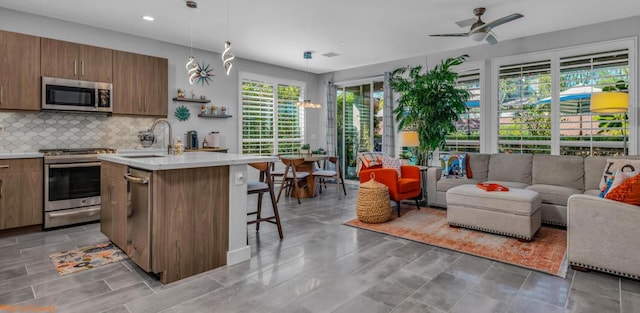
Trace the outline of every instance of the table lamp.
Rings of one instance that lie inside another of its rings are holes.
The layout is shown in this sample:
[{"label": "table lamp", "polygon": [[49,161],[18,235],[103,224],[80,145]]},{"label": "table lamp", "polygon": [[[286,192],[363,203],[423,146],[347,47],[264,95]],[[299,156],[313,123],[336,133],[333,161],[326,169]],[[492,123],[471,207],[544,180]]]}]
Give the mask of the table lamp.
[{"label": "table lamp", "polygon": [[[601,92],[599,93],[593,93],[591,96],[590,111],[593,113],[612,114],[617,113],[624,113],[624,121],[626,124],[627,118],[626,112],[628,112],[628,94],[623,92]],[[623,154],[627,156],[626,134],[623,123],[622,127],[623,143]]]},{"label": "table lamp", "polygon": [[418,132],[414,131],[401,131],[399,134],[399,142],[401,147],[406,147],[410,148],[407,151],[411,152],[413,155],[415,158],[415,153],[410,149],[419,146]]}]

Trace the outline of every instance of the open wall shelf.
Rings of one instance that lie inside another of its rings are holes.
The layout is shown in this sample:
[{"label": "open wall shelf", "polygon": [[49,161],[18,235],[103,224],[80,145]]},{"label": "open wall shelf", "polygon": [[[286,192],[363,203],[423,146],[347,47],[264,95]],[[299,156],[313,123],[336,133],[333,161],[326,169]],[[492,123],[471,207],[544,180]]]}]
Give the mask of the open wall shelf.
[{"label": "open wall shelf", "polygon": [[198,117],[209,118],[231,118],[232,116],[233,115],[211,114],[204,114],[200,113],[199,115],[198,113]]},{"label": "open wall shelf", "polygon": [[175,97],[171,100],[178,102],[182,102],[199,103],[209,103],[212,101],[208,99],[204,100],[191,98],[179,98]]}]

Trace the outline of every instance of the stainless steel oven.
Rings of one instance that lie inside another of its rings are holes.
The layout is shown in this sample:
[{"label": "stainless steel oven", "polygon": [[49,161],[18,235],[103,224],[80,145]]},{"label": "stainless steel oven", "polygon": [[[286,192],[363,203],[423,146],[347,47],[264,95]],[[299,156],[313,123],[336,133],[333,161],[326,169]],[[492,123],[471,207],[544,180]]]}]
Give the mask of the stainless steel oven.
[{"label": "stainless steel oven", "polygon": [[40,150],[45,154],[44,161],[44,196],[45,200],[44,211],[44,229],[80,223],[95,221],[100,219],[100,162],[97,158],[97,153],[115,153],[114,149],[70,149]]}]

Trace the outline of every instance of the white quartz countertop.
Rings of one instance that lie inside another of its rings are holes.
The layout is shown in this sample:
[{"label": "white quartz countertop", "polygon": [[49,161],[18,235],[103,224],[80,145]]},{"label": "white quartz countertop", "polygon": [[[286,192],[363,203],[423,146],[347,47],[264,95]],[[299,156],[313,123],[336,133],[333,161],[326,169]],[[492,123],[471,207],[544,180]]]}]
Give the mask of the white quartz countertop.
[{"label": "white quartz countertop", "polygon": [[126,154],[104,154],[98,155],[98,159],[125,165],[141,169],[154,171],[161,170],[166,170],[203,167],[222,166],[236,164],[244,164],[262,162],[273,162],[277,161],[277,157],[265,156],[256,156],[236,154],[203,152],[186,152],[180,155],[170,155],[155,153],[144,153],[143,152]]},{"label": "white quartz countertop", "polygon": [[0,159],[10,159],[29,158],[40,158],[44,156],[43,153],[37,152],[14,152],[12,153],[0,153]]}]

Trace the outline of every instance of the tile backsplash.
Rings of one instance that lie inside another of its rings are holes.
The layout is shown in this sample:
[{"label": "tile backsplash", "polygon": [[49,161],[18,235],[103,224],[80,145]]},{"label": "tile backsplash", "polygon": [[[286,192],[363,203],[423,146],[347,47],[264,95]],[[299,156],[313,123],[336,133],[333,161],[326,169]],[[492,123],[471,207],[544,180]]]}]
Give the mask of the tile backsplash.
[{"label": "tile backsplash", "polygon": [[[81,148],[100,147],[122,149],[133,149],[141,147],[137,135],[139,131],[149,129],[155,119],[148,117],[110,116],[96,114],[49,112],[28,113],[22,112],[0,112],[0,126],[4,128],[0,136],[0,153],[15,152],[32,152],[42,149],[67,148]],[[164,125],[159,125],[156,133],[160,142],[155,144],[154,147],[162,147]]]}]

